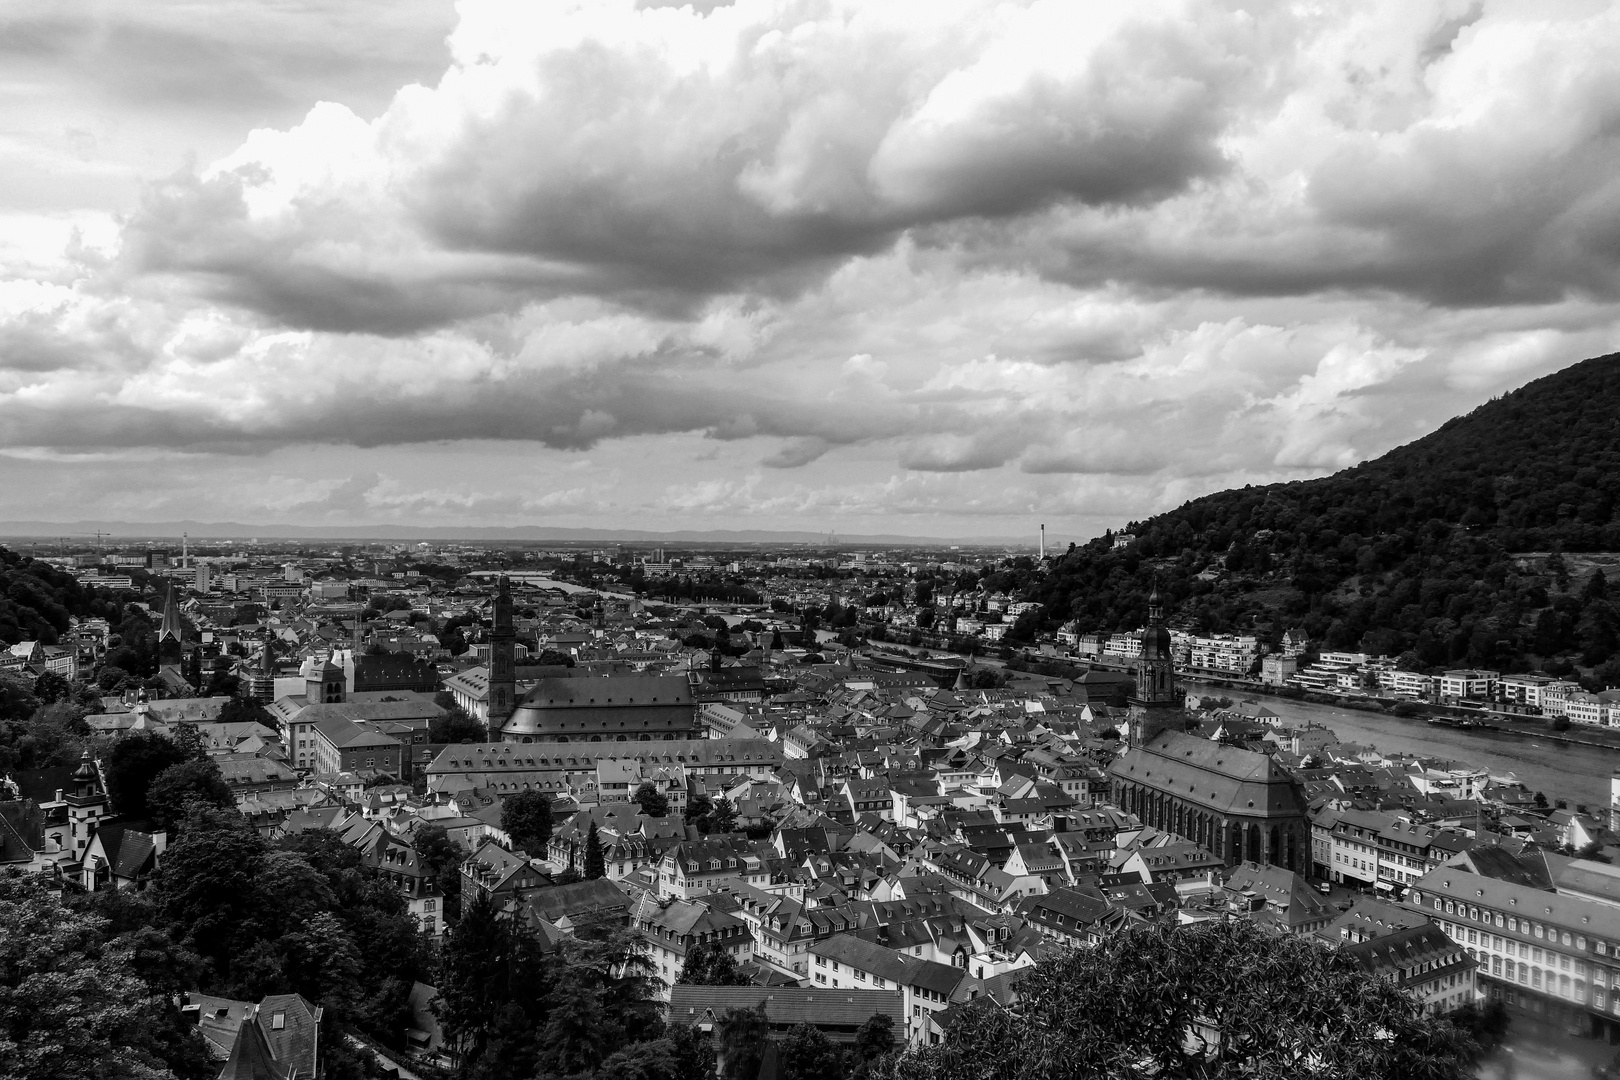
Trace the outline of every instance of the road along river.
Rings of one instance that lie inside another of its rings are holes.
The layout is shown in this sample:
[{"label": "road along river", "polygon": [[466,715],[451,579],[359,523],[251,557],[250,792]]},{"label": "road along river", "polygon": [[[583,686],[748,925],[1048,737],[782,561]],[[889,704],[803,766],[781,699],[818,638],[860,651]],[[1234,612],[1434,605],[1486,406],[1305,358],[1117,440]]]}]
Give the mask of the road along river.
[{"label": "road along river", "polygon": [[1563,797],[1571,807],[1585,803],[1594,813],[1609,805],[1610,778],[1620,766],[1620,750],[1560,743],[1517,734],[1459,729],[1377,712],[1355,710],[1268,696],[1252,695],[1218,687],[1188,684],[1199,693],[1259,702],[1294,727],[1310,723],[1331,728],[1342,741],[1373,746],[1385,755],[1400,752],[1448,759],[1487,769],[1494,777],[1511,774],[1533,791],[1542,791],[1550,802]]}]

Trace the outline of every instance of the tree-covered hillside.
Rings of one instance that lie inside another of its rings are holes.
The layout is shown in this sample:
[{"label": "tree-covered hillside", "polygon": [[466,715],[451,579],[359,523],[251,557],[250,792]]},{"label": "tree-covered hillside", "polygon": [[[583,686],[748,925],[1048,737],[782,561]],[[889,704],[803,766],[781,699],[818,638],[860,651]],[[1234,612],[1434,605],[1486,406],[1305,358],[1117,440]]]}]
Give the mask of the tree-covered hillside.
[{"label": "tree-covered hillside", "polygon": [[1561,674],[1579,667],[1595,677],[1620,681],[1615,658],[1620,624],[1605,578],[1575,553],[1620,552],[1620,358],[1620,354],[1588,360],[1505,395],[1382,457],[1318,480],[1223,491],[1127,528],[1136,541],[1116,552],[1111,534],[1069,551],[1034,591],[1048,627],[1075,619],[1082,631],[1134,627],[1145,618],[1145,599],[1156,576],[1173,620],[1200,630],[1252,630],[1273,638],[1298,625],[1325,647],[1410,655],[1408,662],[1432,666],[1465,663],[1516,671],[1540,667]]},{"label": "tree-covered hillside", "polygon": [[117,623],[122,607],[115,593],[84,587],[73,576],[46,563],[0,548],[0,642],[9,645],[26,640],[38,640],[53,646],[68,629],[70,616],[101,616]]}]

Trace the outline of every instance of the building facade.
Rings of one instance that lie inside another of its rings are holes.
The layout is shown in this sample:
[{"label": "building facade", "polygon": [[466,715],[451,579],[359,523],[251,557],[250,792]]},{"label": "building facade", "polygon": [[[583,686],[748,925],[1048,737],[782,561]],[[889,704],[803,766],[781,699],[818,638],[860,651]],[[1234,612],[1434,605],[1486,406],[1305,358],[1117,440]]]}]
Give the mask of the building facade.
[{"label": "building facade", "polygon": [[1147,824],[1198,843],[1232,867],[1249,860],[1305,873],[1312,855],[1305,799],[1297,781],[1269,756],[1167,730],[1147,744],[1131,748],[1109,767],[1115,803]]},{"label": "building facade", "polygon": [[[510,743],[636,741],[702,739],[705,733],[688,681],[684,676],[629,675],[598,678],[542,678],[501,727],[503,740]],[[496,686],[490,688],[492,719],[495,713]]]}]

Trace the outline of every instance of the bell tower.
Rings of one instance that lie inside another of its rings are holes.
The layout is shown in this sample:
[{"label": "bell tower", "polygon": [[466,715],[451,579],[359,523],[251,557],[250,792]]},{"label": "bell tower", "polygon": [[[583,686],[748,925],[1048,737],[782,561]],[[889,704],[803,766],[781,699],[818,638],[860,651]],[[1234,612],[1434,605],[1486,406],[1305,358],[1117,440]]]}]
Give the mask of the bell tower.
[{"label": "bell tower", "polygon": [[508,579],[504,573],[499,579],[493,607],[492,629],[490,635],[490,656],[488,686],[488,732],[491,740],[497,739],[501,727],[516,707],[515,652],[515,632],[513,626],[513,608]]},{"label": "bell tower", "polygon": [[1129,701],[1134,742],[1140,744],[1174,721],[1176,712],[1184,705],[1175,685],[1171,635],[1164,625],[1162,599],[1156,585],[1148,600],[1148,625],[1142,632],[1139,654],[1135,664],[1136,689]]}]

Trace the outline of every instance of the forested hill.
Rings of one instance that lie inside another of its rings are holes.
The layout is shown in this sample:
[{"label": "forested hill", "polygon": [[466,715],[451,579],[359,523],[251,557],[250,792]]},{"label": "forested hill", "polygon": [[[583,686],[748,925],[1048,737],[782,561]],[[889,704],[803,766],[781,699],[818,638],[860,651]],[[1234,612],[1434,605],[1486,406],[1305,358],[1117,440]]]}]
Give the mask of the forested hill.
[{"label": "forested hill", "polygon": [[123,607],[114,593],[84,586],[71,575],[46,563],[0,548],[0,648],[25,640],[38,640],[54,646],[70,626],[70,617],[102,616],[116,624]]},{"label": "forested hill", "polygon": [[[1503,396],[1380,458],[1318,480],[1223,491],[1128,527],[1136,542],[1115,552],[1112,534],[1070,550],[1035,592],[1049,626],[1076,619],[1081,630],[1133,628],[1144,618],[1146,596],[1156,575],[1174,620],[1203,630],[1254,630],[1274,636],[1300,625],[1325,647],[1402,654],[1430,666],[1464,662],[1515,669],[1613,663],[1616,645],[1615,613],[1599,578],[1577,553],[1620,552],[1620,358],[1619,354],[1585,361]],[[1515,558],[1527,552],[1560,552],[1552,560]]]}]

